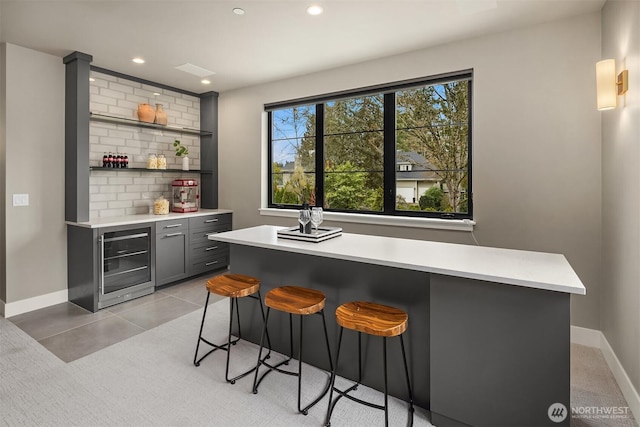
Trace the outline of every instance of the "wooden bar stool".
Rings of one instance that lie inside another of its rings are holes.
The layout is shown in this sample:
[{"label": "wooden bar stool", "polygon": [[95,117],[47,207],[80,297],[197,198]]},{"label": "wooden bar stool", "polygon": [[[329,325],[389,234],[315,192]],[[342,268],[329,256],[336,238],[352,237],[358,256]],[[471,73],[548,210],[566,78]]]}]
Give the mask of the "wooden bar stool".
[{"label": "wooden bar stool", "polygon": [[[325,423],[327,427],[331,425],[330,420],[334,408],[340,398],[344,397],[364,405],[385,411],[385,426],[388,426],[387,362],[387,337],[399,336],[404,363],[404,367],[410,401],[410,424],[413,425],[413,399],[402,333],[408,328],[408,315],[400,309],[370,302],[358,302],[345,303],[336,309],[336,320],[340,328],[336,358],[331,378],[331,391],[329,395],[329,404]],[[384,391],[384,405],[378,405],[357,398],[347,393],[356,390],[362,379],[362,358],[361,333],[383,337]],[[344,327],[358,332],[358,367],[359,377],[357,383],[343,391],[334,387]],[[332,396],[334,390],[338,393],[338,397],[332,402]]]},{"label": "wooden bar stool", "polygon": [[[198,340],[194,357],[194,365],[199,367],[201,361],[210,354],[217,350],[223,350],[227,352],[225,378],[228,383],[235,384],[235,381],[253,372],[257,367],[253,367],[244,373],[229,379],[229,364],[230,360],[231,346],[236,344],[241,338],[240,320],[238,302],[238,298],[247,297],[255,299],[259,302],[262,319],[265,320],[265,316],[259,289],[260,287],[260,281],[256,278],[249,276],[237,274],[225,274],[216,276],[208,280],[206,284],[207,294]],[[211,293],[230,298],[230,312],[228,338],[227,342],[221,345],[215,344],[202,337],[209,299]],[[198,360],[198,352],[201,341],[207,344],[213,348]],[[234,313],[234,302],[238,328],[238,337],[232,341],[232,329]],[[267,332],[266,331],[269,349],[269,353],[265,357],[267,360],[270,356],[271,343]]]},{"label": "wooden bar stool", "polygon": [[[269,291],[265,297],[265,303],[268,308],[262,334],[252,393],[257,394],[258,387],[267,374],[273,371],[298,377],[298,411],[304,415],[308,415],[308,410],[325,396],[330,387],[330,375],[323,392],[312,402],[302,409],[301,402],[302,364],[303,334],[303,318],[307,315],[320,314],[322,318],[329,362],[332,372],[333,367],[324,313],[324,309],[326,298],[322,292],[312,289],[294,286],[283,286]],[[289,358],[275,365],[268,364],[261,357],[265,335],[267,331],[267,324],[271,309],[289,313],[290,339],[290,353]],[[300,315],[300,332],[298,354],[298,373],[280,369],[281,365],[287,365],[293,357],[293,315]],[[260,365],[264,365],[269,369],[258,379],[259,369]]]}]

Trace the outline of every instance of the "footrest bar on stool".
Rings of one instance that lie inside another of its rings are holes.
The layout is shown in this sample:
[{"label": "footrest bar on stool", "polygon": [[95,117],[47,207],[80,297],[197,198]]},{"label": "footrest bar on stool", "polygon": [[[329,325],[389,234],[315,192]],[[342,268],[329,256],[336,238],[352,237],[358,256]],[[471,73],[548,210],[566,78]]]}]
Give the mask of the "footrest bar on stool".
[{"label": "footrest bar on stool", "polygon": [[[232,383],[230,384],[235,384],[236,381],[250,374],[256,370],[258,366],[254,366],[254,367],[243,373],[233,378],[227,380],[227,382]],[[269,351],[265,357],[261,360],[261,363],[266,363],[265,360],[270,358],[271,349]]]},{"label": "footrest bar on stool", "polygon": [[[228,349],[229,343],[225,343],[220,345],[212,343],[204,338],[199,338],[200,341],[204,342],[212,347],[213,347],[210,351],[203,355],[201,358],[194,361],[194,365],[196,366],[200,366],[200,362],[210,354],[216,351],[217,350],[229,351]],[[235,345],[239,340],[240,342],[240,338],[236,338],[235,340],[231,341],[230,345]]]},{"label": "footrest bar on stool", "polygon": [[264,372],[256,383],[255,387],[253,389],[253,394],[257,394],[257,391],[260,384],[265,377],[274,370],[282,373],[296,376],[297,374],[293,372],[285,371],[278,368],[283,365],[287,365],[292,360],[292,356],[287,359],[282,361],[275,365],[271,365],[265,362],[264,359],[260,361],[258,365],[252,370],[258,369],[260,365],[264,365],[269,369],[265,372]]},{"label": "footrest bar on stool", "polygon": [[316,404],[326,395],[329,390],[331,386],[331,375],[329,374],[328,382],[327,383],[324,389],[316,399],[307,406],[300,411],[301,412],[306,415],[309,409],[310,409]]}]

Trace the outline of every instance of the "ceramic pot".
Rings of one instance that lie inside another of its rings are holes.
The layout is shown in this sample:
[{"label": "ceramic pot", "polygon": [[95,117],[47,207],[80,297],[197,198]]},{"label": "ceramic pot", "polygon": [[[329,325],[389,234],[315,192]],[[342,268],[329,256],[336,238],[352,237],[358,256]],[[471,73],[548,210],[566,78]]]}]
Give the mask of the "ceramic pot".
[{"label": "ceramic pot", "polygon": [[182,170],[188,171],[189,169],[189,159],[187,156],[183,156],[182,159]]},{"label": "ceramic pot", "polygon": [[156,104],[155,117],[155,122],[156,124],[167,125],[167,117],[166,112],[164,112],[162,104]]},{"label": "ceramic pot", "polygon": [[144,103],[140,103],[138,106],[137,114],[140,121],[149,123],[153,123],[155,118],[155,112],[153,108],[148,104]]}]

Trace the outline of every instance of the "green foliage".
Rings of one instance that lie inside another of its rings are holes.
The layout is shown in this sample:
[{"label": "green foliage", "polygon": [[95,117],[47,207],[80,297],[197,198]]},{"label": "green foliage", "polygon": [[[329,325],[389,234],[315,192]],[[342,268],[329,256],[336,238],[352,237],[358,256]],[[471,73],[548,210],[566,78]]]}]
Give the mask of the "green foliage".
[{"label": "green foliage", "polygon": [[187,147],[182,145],[180,141],[176,139],[173,144],[174,147],[176,152],[176,156],[180,157],[182,156],[186,156],[190,153]]},{"label": "green foliage", "polygon": [[422,210],[438,211],[442,209],[444,194],[443,190],[437,186],[433,186],[424,192],[424,193],[419,199],[419,205]]},{"label": "green foliage", "polygon": [[381,210],[382,206],[382,191],[381,187],[377,189],[368,187],[367,184],[367,173],[358,170],[350,161],[346,162],[333,168],[328,169],[325,178],[325,203],[328,208],[346,210]]},{"label": "green foliage", "polygon": [[272,166],[272,170],[273,184],[274,188],[277,188],[283,184],[282,167],[283,166],[276,162],[274,162]]}]

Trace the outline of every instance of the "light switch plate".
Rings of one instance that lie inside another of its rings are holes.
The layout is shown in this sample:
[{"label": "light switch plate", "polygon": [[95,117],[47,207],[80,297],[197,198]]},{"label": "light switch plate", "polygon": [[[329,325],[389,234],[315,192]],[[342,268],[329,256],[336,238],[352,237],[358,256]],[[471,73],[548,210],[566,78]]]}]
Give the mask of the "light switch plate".
[{"label": "light switch plate", "polygon": [[13,206],[28,206],[29,204],[29,194],[13,194]]}]

